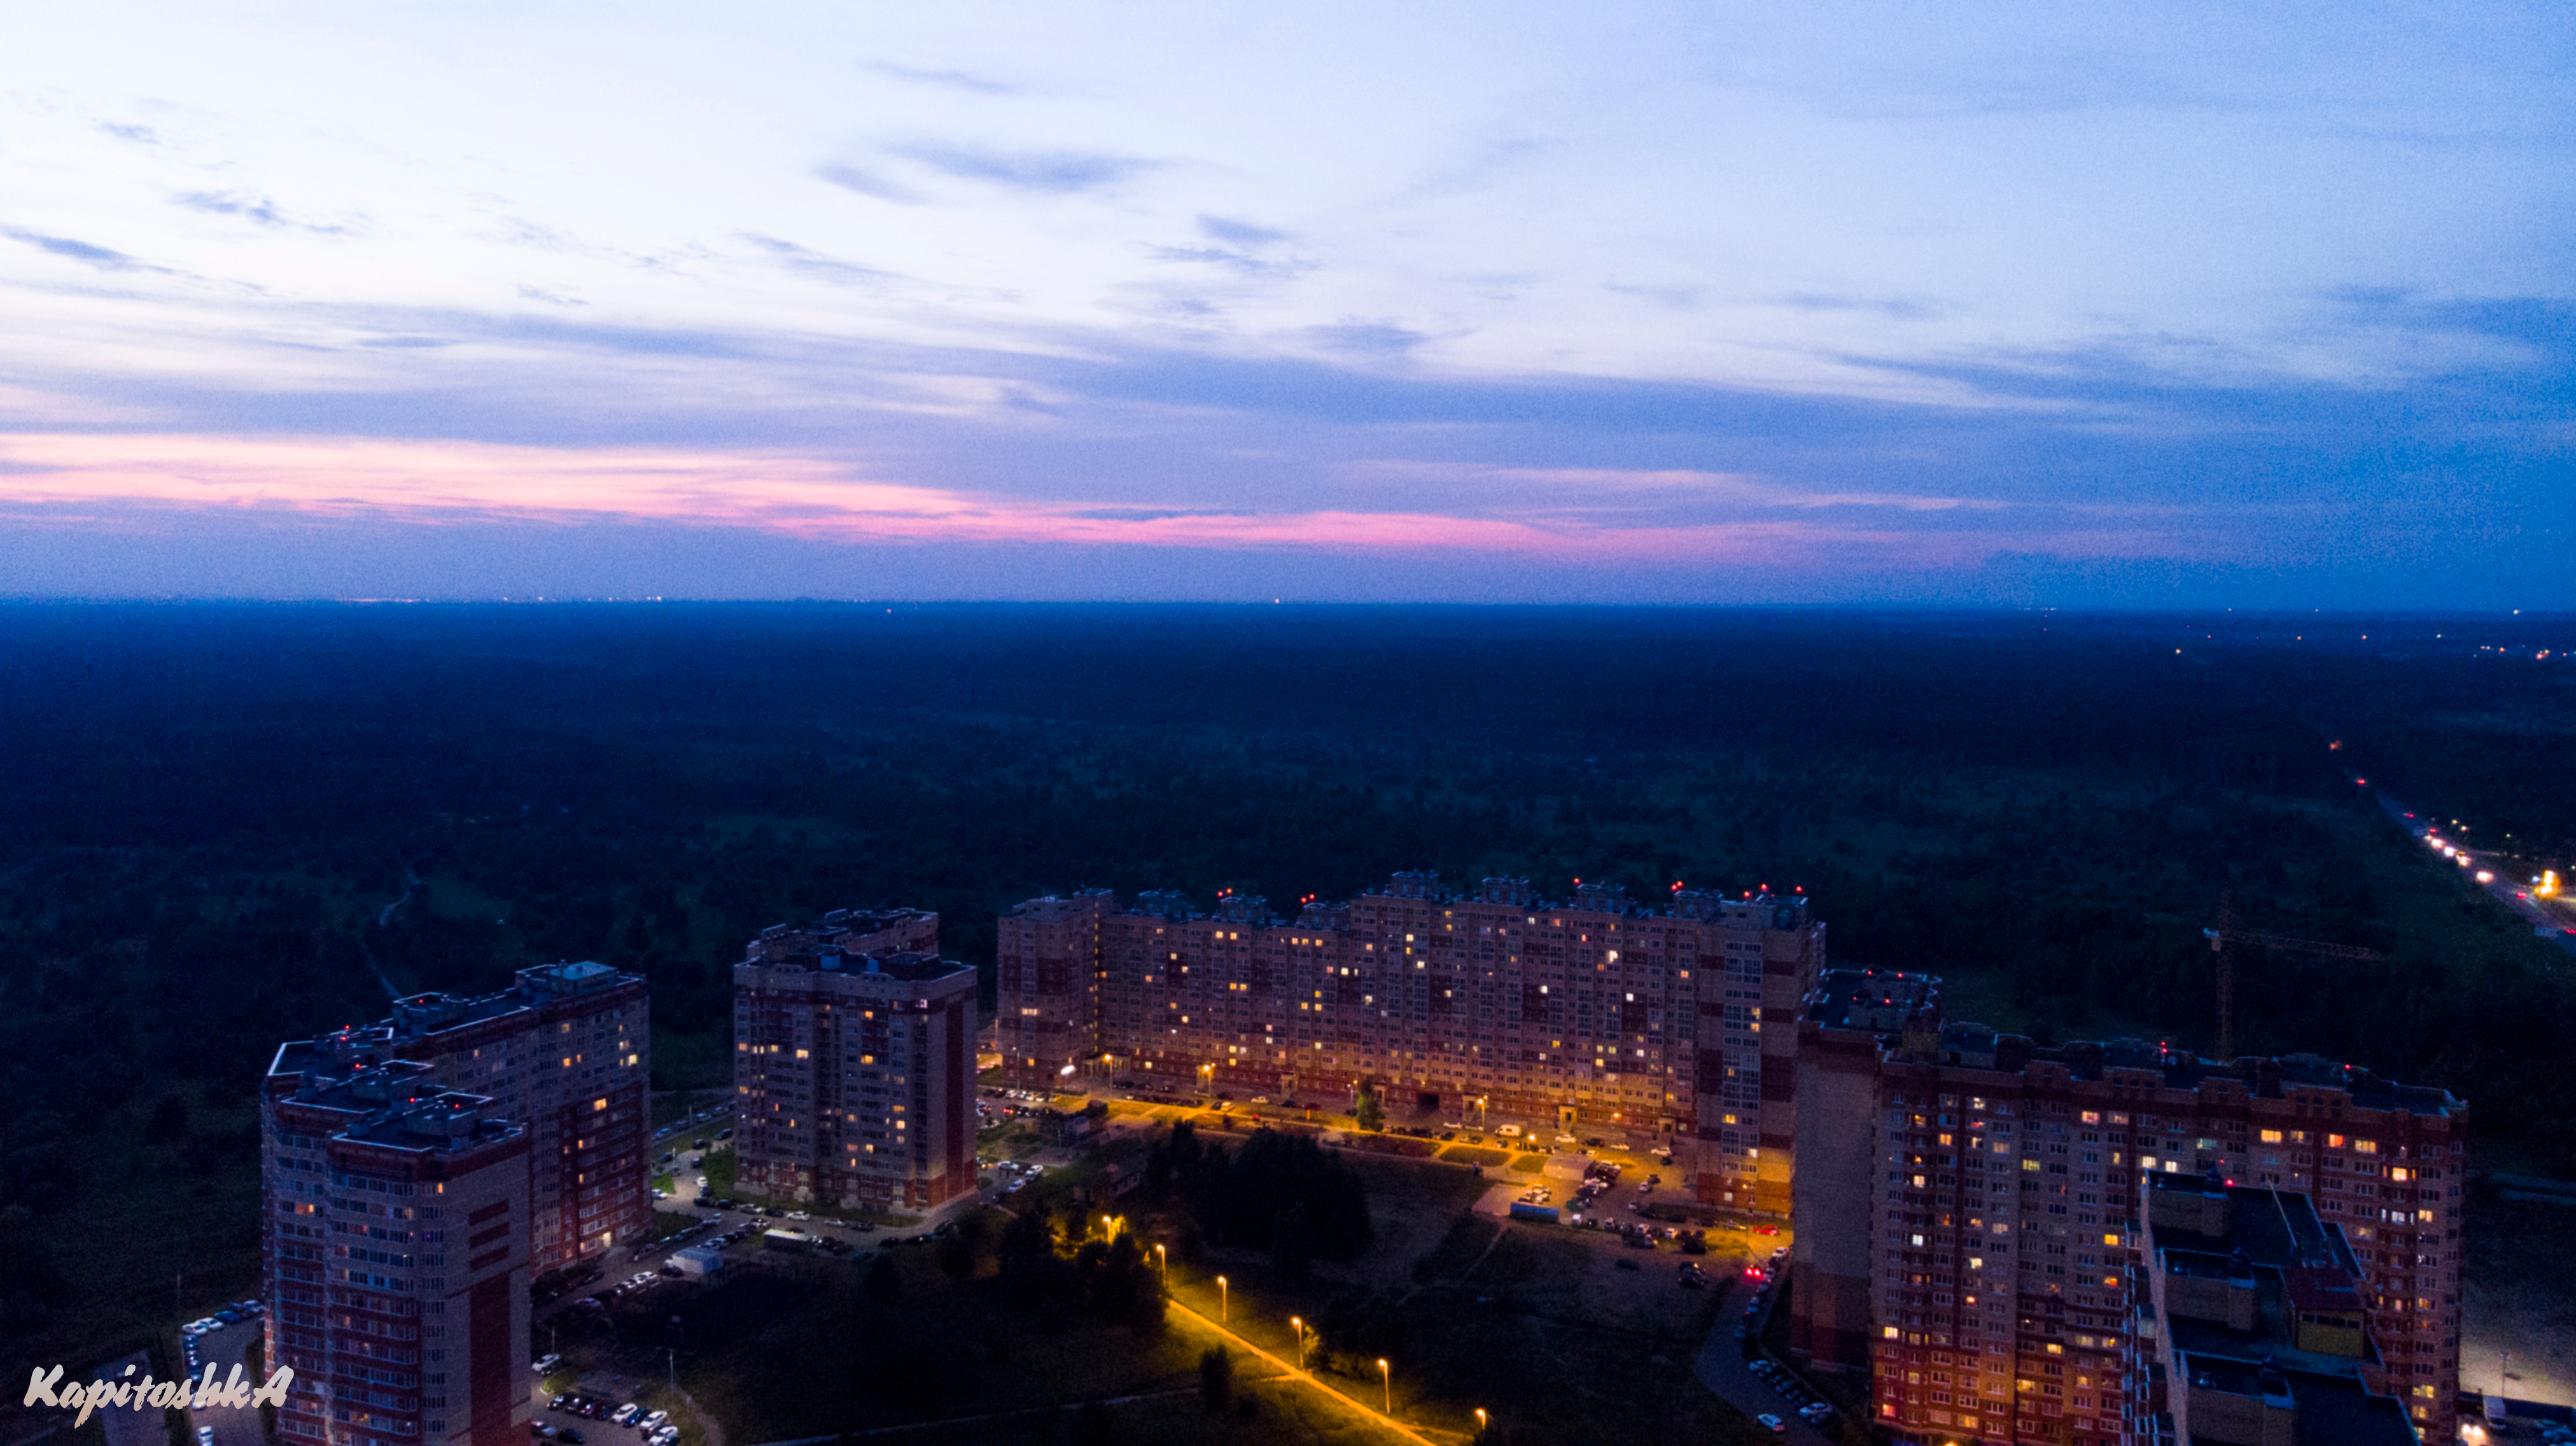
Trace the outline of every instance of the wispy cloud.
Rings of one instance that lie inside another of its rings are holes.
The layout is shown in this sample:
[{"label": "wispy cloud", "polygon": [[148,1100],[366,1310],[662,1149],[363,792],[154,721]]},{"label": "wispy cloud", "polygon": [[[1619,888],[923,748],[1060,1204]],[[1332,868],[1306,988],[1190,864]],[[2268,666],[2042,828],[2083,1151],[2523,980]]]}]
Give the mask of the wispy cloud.
[{"label": "wispy cloud", "polygon": [[1379,460],[1354,467],[1355,475],[1446,483],[1463,495],[1506,496],[1525,508],[1538,504],[1552,511],[1616,512],[1634,498],[1682,499],[1737,508],[1792,512],[1831,509],[1871,509],[1913,513],[2009,511],[2013,505],[2000,499],[1887,491],[1854,491],[1796,486],[1749,474],[1686,469],[1541,468]]},{"label": "wispy cloud", "polygon": [[1626,283],[1614,279],[1602,282],[1602,288],[1615,294],[1630,295],[1652,300],[1670,308],[1681,310],[1696,307],[1708,291],[1704,286],[1661,285]]},{"label": "wispy cloud", "polygon": [[955,69],[918,68],[887,62],[870,62],[865,68],[898,79],[986,96],[1016,96],[1034,93],[1034,87],[995,79]]},{"label": "wispy cloud", "polygon": [[1345,322],[1304,328],[1302,335],[1332,351],[1379,356],[1396,356],[1408,353],[1429,339],[1426,334],[1389,323]]},{"label": "wispy cloud", "polygon": [[1209,237],[1238,247],[1254,247],[1287,239],[1287,232],[1236,219],[1206,214],[1202,214],[1196,218],[1200,230]]},{"label": "wispy cloud", "polygon": [[1862,297],[1812,293],[1799,293],[1778,298],[1777,304],[1800,311],[1812,312],[1854,311],[1871,313],[1897,320],[1917,320],[1934,316],[1933,308],[1921,302],[1904,298]]},{"label": "wispy cloud", "polygon": [[831,542],[891,541],[1516,556],[1595,565],[1635,562],[1785,566],[1826,553],[1863,553],[1903,566],[1972,566],[2005,547],[2039,548],[2061,555],[2145,555],[2147,535],[2133,529],[1998,533],[1907,530],[1774,517],[1633,525],[1563,511],[1465,515],[1405,509],[1256,510],[1031,500],[881,480],[829,459],[747,452],[536,448],[460,443],[248,439],[220,436],[25,434],[0,437],[0,507],[133,503],[405,518],[419,523],[605,517],[743,527]]},{"label": "wispy cloud", "polygon": [[44,234],[13,228],[0,228],[0,235],[46,252],[80,262],[101,270],[119,272],[161,269],[151,267],[131,256],[111,248],[71,238]]},{"label": "wispy cloud", "polygon": [[305,221],[285,215],[271,198],[243,193],[198,191],[179,194],[172,198],[174,204],[204,214],[239,217],[269,228],[291,228],[319,235],[343,235],[350,229],[346,226]]},{"label": "wispy cloud", "polygon": [[756,233],[743,233],[743,239],[763,251],[779,264],[797,272],[840,285],[873,285],[897,279],[893,273],[845,261],[816,252],[796,243]]},{"label": "wispy cloud", "polygon": [[875,172],[847,163],[836,162],[819,166],[814,173],[817,178],[844,190],[878,199],[909,204],[922,199],[918,191],[898,184]]},{"label": "wispy cloud", "polygon": [[1151,168],[1157,163],[1134,157],[1064,150],[1007,150],[946,143],[923,142],[891,147],[889,151],[953,177],[992,183],[1019,190],[1046,193],[1074,193],[1110,186]]},{"label": "wispy cloud", "polygon": [[140,124],[102,121],[97,123],[97,129],[114,138],[138,145],[155,146],[162,144],[160,137],[152,127]]}]

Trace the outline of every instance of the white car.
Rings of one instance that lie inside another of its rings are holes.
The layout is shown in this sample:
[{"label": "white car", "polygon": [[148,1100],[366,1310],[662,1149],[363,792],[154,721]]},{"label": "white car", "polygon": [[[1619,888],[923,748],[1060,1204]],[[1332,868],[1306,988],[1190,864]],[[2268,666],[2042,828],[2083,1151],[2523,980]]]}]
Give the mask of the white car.
[{"label": "white car", "polygon": [[657,1431],[665,1426],[669,1420],[669,1412],[661,1410],[654,1410],[637,1422],[638,1429],[650,1432]]},{"label": "white car", "polygon": [[199,1446],[214,1446],[215,1440],[215,1434],[212,1426],[198,1426],[195,1431],[195,1439]]},{"label": "white car", "polygon": [[540,1376],[552,1371],[562,1360],[560,1354],[548,1354],[539,1358],[532,1363],[532,1371]]},{"label": "white car", "polygon": [[653,1433],[649,1439],[655,1446],[669,1446],[678,1440],[680,1433],[677,1427],[666,1425]]},{"label": "white car", "polygon": [[633,1424],[642,1410],[636,1403],[627,1403],[620,1406],[609,1418],[614,1423],[622,1426]]}]

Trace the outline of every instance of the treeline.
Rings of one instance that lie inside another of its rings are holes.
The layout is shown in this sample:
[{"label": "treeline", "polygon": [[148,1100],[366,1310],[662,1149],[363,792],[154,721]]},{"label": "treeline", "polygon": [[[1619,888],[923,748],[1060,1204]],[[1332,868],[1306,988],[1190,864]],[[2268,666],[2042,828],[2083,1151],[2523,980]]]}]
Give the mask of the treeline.
[{"label": "treeline", "polygon": [[1313,1260],[1347,1261],[1363,1253],[1374,1239],[1365,1185],[1338,1155],[1321,1149],[1312,1138],[1264,1128],[1254,1131],[1235,1152],[1204,1143],[1185,1119],[1148,1149],[1143,1185],[1151,1200],[1183,1200],[1203,1241],[1269,1251],[1274,1265],[1292,1277],[1302,1276]]},{"label": "treeline", "polygon": [[[1160,1272],[1132,1233],[1067,1235],[1042,1211],[1032,1210],[1013,1216],[1001,1234],[998,1259],[999,1276],[1007,1298],[1022,1308],[1067,1307],[1082,1310],[1105,1322],[1149,1334],[1162,1328],[1168,1303]],[[965,1256],[971,1270],[972,1254]]]}]

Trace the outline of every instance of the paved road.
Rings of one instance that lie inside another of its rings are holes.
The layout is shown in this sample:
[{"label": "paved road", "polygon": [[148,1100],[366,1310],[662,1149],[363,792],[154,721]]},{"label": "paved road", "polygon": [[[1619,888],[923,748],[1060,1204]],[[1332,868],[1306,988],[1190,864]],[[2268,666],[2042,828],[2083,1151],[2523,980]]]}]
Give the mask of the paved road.
[{"label": "paved road", "polygon": [[[101,1410],[93,1418],[102,1424],[108,1446],[168,1446],[168,1437],[161,1410],[138,1410],[109,1407]],[[94,1373],[81,1375],[77,1379],[83,1383],[95,1378],[113,1382],[128,1379],[138,1380],[151,1369],[144,1353],[138,1352],[100,1366]],[[134,1377],[128,1378],[123,1374],[129,1365],[135,1367]],[[63,1383],[67,1385],[75,1378],[67,1372]]]},{"label": "paved road", "polygon": [[[234,1323],[197,1337],[197,1377],[202,1381],[206,1365],[215,1366],[217,1382],[228,1380],[235,1365],[241,1365],[244,1379],[256,1384],[266,1377],[252,1373],[246,1354],[261,1337],[261,1323],[253,1320]],[[190,1427],[213,1427],[216,1446],[266,1446],[259,1409],[251,1407],[233,1408],[212,1407],[190,1412]]]},{"label": "paved road", "polygon": [[2487,850],[2465,847],[2457,831],[2435,827],[2386,793],[2372,791],[2383,810],[2421,840],[2428,834],[2436,835],[2469,861],[2461,870],[2472,876],[2481,870],[2495,875],[2483,889],[2533,928],[2537,934],[2576,954],[2576,901],[2535,899],[2529,882],[2535,870],[2528,863]]},{"label": "paved road", "polygon": [[1735,1327],[1745,1319],[1743,1308],[1750,1295],[1750,1289],[1739,1277],[1726,1288],[1725,1305],[1694,1363],[1694,1373],[1703,1385],[1750,1417],[1768,1413],[1780,1417],[1787,1428],[1777,1439],[1800,1446],[1833,1446],[1829,1437],[1796,1415],[1791,1406],[1748,1368],[1742,1343],[1734,1337]]}]

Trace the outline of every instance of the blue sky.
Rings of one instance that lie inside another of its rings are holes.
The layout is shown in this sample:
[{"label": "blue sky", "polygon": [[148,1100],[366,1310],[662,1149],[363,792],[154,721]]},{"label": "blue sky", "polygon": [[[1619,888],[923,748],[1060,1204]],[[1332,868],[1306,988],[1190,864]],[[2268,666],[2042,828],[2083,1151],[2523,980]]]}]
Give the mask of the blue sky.
[{"label": "blue sky", "polygon": [[20,18],[0,88],[0,595],[1113,597],[2559,607],[2576,597],[2574,26],[2542,6],[2365,7],[1473,6],[263,6],[232,14],[106,3]]}]

